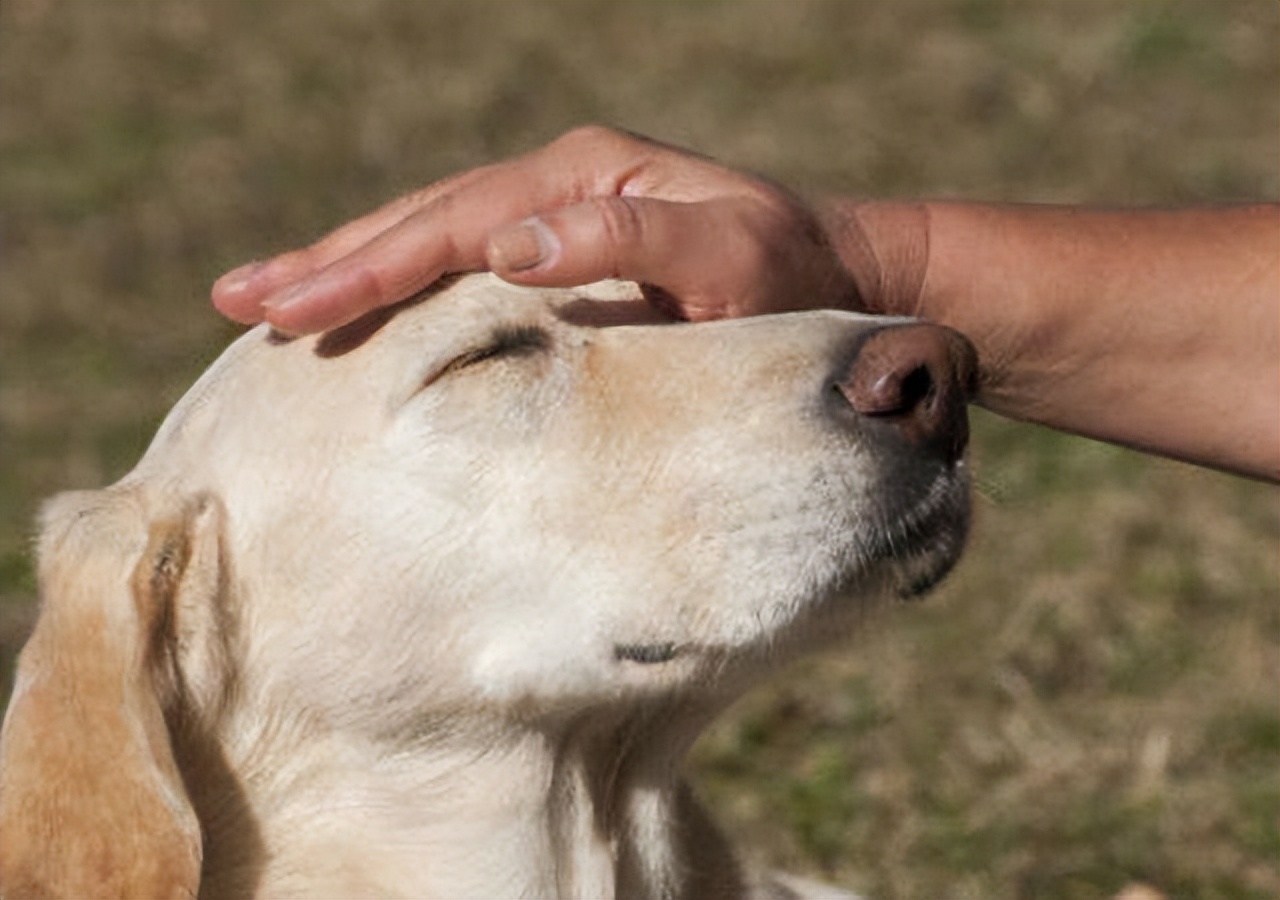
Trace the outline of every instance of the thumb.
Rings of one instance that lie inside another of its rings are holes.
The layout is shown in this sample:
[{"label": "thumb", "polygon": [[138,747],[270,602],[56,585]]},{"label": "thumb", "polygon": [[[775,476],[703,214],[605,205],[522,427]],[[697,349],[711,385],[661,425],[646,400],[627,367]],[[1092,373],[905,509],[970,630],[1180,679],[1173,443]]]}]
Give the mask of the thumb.
[{"label": "thumb", "polygon": [[753,259],[760,254],[740,245],[749,234],[733,201],[675,202],[647,198],[611,195],[555,210],[494,231],[485,250],[488,266],[497,274],[513,283],[546,286],[573,286],[613,277],[654,285],[673,298],[687,317],[697,319],[717,318],[734,313],[728,306],[755,274]]}]

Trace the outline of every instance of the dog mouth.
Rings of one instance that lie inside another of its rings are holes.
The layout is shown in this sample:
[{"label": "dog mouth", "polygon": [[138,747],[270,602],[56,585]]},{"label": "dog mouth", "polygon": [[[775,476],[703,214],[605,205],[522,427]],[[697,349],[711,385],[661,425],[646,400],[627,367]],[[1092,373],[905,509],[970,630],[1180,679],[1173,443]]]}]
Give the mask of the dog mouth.
[{"label": "dog mouth", "polygon": [[615,643],[613,650],[614,659],[619,662],[629,662],[641,665],[653,665],[669,662],[681,651],[675,642],[663,641],[651,643],[638,642],[630,643]]},{"label": "dog mouth", "polygon": [[913,601],[929,593],[951,573],[961,558],[970,524],[969,479],[962,465],[951,465],[931,471],[915,468],[913,478],[883,478],[872,492],[852,490],[842,498],[833,494],[828,473],[817,475],[825,517],[815,517],[811,506],[798,524],[783,514],[771,520],[772,528],[743,534],[744,525],[713,537],[732,539],[735,547],[752,547],[758,555],[772,555],[796,562],[801,553],[810,555],[806,566],[796,567],[803,580],[779,580],[767,594],[758,594],[752,585],[736,585],[743,597],[753,599],[752,610],[724,609],[730,616],[709,629],[706,622],[682,622],[676,627],[649,634],[632,632],[615,635],[607,651],[610,663],[633,677],[653,678],[656,671],[688,673],[711,661],[713,666],[738,657],[745,648],[765,646],[769,655],[779,652],[779,647],[803,647],[816,636],[843,634],[848,614],[878,600]]},{"label": "dog mouth", "polygon": [[910,600],[922,597],[941,583],[954,568],[962,555],[970,524],[967,478],[946,477],[935,480],[921,501],[910,505],[903,513],[884,515],[864,548],[867,559],[887,567],[892,591],[899,599]]},{"label": "dog mouth", "polygon": [[930,592],[942,582],[950,574],[959,558],[959,554],[949,555],[940,555],[935,553],[909,559],[904,567],[896,589],[896,596],[903,600],[916,600]]}]

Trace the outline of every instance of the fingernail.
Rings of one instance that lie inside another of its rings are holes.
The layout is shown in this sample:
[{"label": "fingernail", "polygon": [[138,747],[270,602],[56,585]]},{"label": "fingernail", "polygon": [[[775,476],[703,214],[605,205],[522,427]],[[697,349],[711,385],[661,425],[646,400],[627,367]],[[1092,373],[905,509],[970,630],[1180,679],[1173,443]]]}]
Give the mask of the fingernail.
[{"label": "fingernail", "polygon": [[[331,307],[336,301],[340,306],[349,307],[354,303],[368,309],[376,305],[370,300],[366,303],[360,299],[369,293],[367,283],[371,277],[368,272],[352,268],[331,267],[310,275],[287,286],[282,285],[280,289],[262,300],[261,305],[264,310],[278,315],[295,307],[313,307],[318,303]],[[313,319],[317,316],[314,311],[307,318]]]},{"label": "fingernail", "polygon": [[539,218],[529,218],[517,225],[495,233],[490,239],[489,254],[490,264],[494,269],[515,272],[524,271],[552,261],[560,251],[560,238]]},{"label": "fingernail", "polygon": [[266,298],[262,301],[261,306],[266,310],[278,311],[291,305],[303,297],[312,288],[312,281],[308,279],[291,287],[283,292]]},{"label": "fingernail", "polygon": [[253,261],[237,268],[221,276],[214,284],[214,289],[221,293],[237,293],[243,291],[258,273],[262,270],[264,263],[260,261]]}]

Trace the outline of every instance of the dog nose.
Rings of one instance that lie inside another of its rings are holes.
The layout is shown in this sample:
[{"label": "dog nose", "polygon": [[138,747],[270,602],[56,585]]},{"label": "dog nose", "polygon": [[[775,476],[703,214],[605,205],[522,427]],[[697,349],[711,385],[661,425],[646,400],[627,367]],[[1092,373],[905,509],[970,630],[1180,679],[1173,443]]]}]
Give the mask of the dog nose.
[{"label": "dog nose", "polygon": [[853,409],[866,419],[889,426],[915,446],[928,453],[952,463],[961,457],[969,440],[966,404],[976,387],[977,355],[971,343],[956,331],[940,326],[917,323],[882,327],[864,339],[845,377],[836,384]]}]

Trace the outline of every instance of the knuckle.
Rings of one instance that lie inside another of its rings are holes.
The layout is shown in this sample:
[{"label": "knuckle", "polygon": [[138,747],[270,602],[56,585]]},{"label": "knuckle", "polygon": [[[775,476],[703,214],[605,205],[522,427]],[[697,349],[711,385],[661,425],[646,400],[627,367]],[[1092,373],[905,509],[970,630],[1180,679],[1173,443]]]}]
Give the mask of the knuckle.
[{"label": "knuckle", "polygon": [[268,279],[275,280],[299,277],[316,267],[321,256],[323,248],[318,243],[312,246],[292,250],[276,255],[266,265],[262,274]]},{"label": "knuckle", "polygon": [[640,211],[630,198],[619,196],[594,198],[590,201],[597,214],[606,244],[615,258],[625,255],[627,250],[642,243],[644,236],[644,222]]},{"label": "knuckle", "polygon": [[386,305],[394,301],[391,289],[384,274],[370,267],[365,266],[354,271],[349,279],[348,298],[351,306],[366,309],[370,309]]},{"label": "knuckle", "polygon": [[593,123],[576,127],[567,132],[553,142],[553,146],[574,150],[587,150],[618,147],[624,145],[630,140],[628,135],[612,127]]}]

